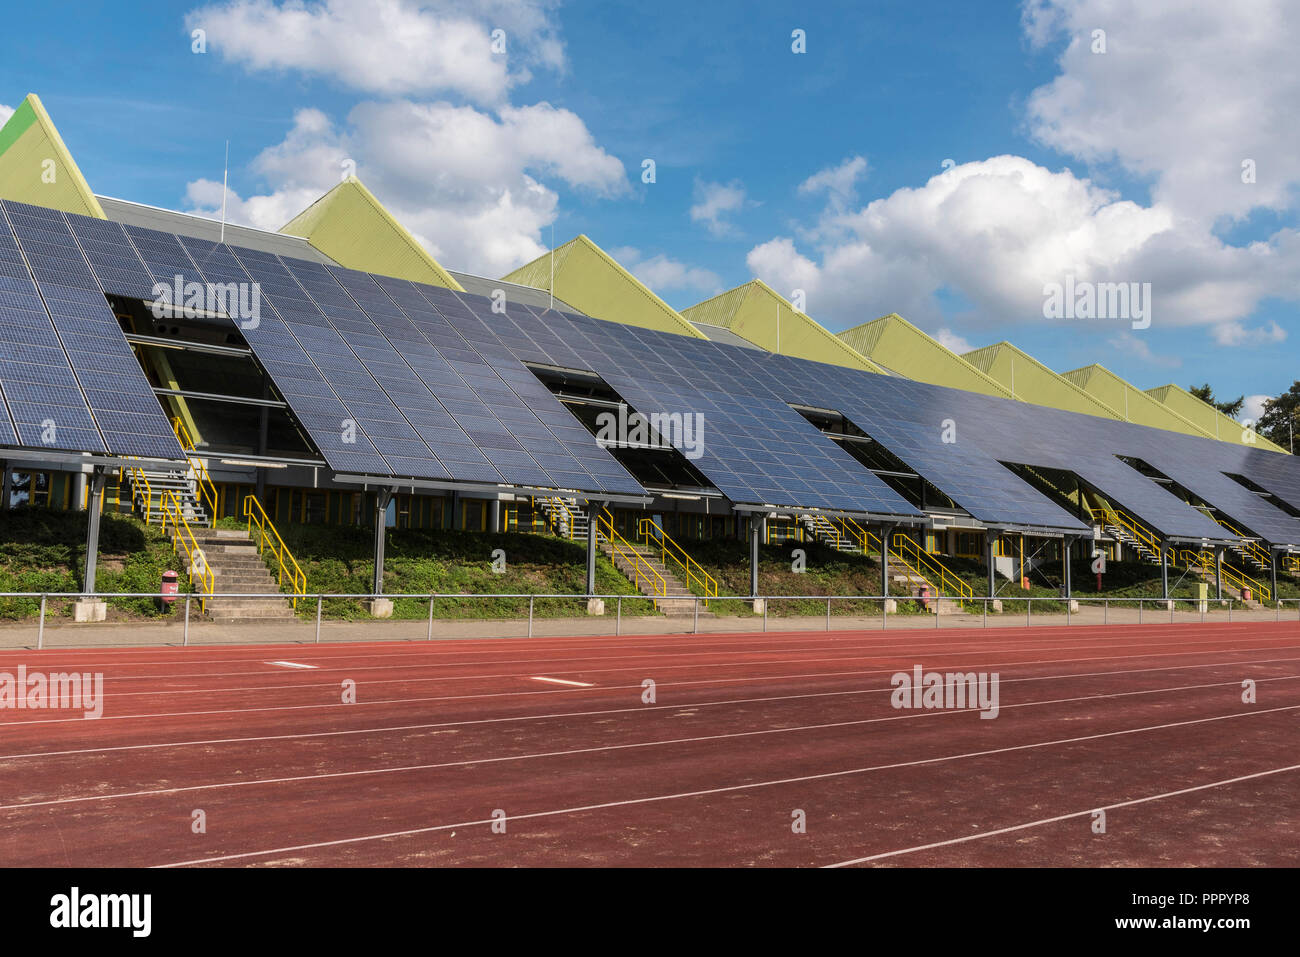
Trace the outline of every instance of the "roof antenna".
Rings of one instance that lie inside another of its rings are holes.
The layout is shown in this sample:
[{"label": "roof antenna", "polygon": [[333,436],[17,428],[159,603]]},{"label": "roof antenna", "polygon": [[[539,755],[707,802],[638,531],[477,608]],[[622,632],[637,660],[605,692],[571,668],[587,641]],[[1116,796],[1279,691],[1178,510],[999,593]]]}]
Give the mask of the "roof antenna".
[{"label": "roof antenna", "polygon": [[555,241],[554,236],[554,224],[553,222],[551,232],[550,269],[550,278],[549,287],[550,301],[548,311],[553,310],[554,306],[554,280],[555,278],[554,265]]},{"label": "roof antenna", "polygon": [[224,235],[226,218],[227,202],[228,169],[229,149],[229,142],[227,139],[225,151],[225,164],[223,172],[223,192],[220,242],[224,244]]}]

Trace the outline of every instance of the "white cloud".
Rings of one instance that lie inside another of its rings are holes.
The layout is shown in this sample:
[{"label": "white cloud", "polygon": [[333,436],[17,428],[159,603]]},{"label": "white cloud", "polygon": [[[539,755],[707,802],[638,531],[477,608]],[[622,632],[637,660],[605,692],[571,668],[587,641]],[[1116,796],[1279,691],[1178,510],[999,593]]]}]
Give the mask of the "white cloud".
[{"label": "white cloud", "polygon": [[1244,399],[1242,408],[1237,418],[1238,422],[1256,424],[1264,412],[1264,403],[1275,397],[1272,396],[1258,395],[1248,395]]},{"label": "white cloud", "polygon": [[948,328],[941,328],[936,331],[933,338],[949,350],[959,355],[972,351],[974,347],[967,339]]},{"label": "white cloud", "polygon": [[745,189],[738,180],[727,184],[697,180],[694,187],[695,203],[689,210],[691,221],[702,223],[712,235],[721,237],[731,234],[735,231],[735,226],[724,218],[752,204],[746,197]]},{"label": "white cloud", "polygon": [[857,182],[868,172],[868,163],[864,157],[854,156],[835,166],[825,168],[810,176],[799,185],[798,190],[799,194],[810,195],[825,192],[833,204],[846,205],[857,198]]},{"label": "white cloud", "polygon": [[[1026,36],[1039,46],[1065,39],[1057,79],[1032,93],[1026,110],[1030,132],[1043,142],[1089,163],[1117,163],[1152,186],[1150,204],[1131,202],[1072,169],[1051,170],[1016,156],[999,156],[961,166],[862,206],[853,198],[866,162],[857,157],[813,174],[799,188],[801,194],[825,192],[825,208],[814,224],[754,246],[747,257],[751,272],[781,289],[796,284],[808,290],[811,313],[837,329],[895,310],[932,330],[951,322],[1042,322],[1043,285],[1066,280],[1151,283],[1153,326],[1205,325],[1218,343],[1278,342],[1285,331],[1273,325],[1249,333],[1243,324],[1269,297],[1294,302],[1300,295],[1300,232],[1286,227],[1256,242],[1232,246],[1215,229],[1258,208],[1289,212],[1300,189],[1300,130],[1287,114],[1300,97],[1300,73],[1292,63],[1300,38],[1300,19],[1282,16],[1283,0],[1259,0],[1244,9],[1200,0],[1119,4],[1111,0],[1027,0],[1022,17]],[[947,317],[937,295],[948,287],[970,311]],[[1090,53],[1092,29],[1106,28],[1108,53]],[[1242,183],[1241,164],[1255,160],[1257,183]],[[1089,326],[1111,336],[1104,321],[1094,319]]]},{"label": "white cloud", "polygon": [[[618,195],[629,189],[622,163],[597,146],[583,123],[574,113],[545,104],[502,108],[496,116],[468,106],[402,101],[366,102],[354,108],[341,128],[319,110],[301,110],[283,142],[263,150],[251,166],[271,187],[267,194],[230,200],[229,220],[275,230],[339,182],[348,158],[356,163],[356,174],[435,257],[449,266],[496,277],[543,253],[542,230],[554,220],[559,196],[541,180],[548,176],[594,196]],[[221,185],[199,180],[189,185],[190,208],[209,216],[220,207]]]},{"label": "white cloud", "polygon": [[1145,339],[1130,332],[1125,332],[1108,340],[1108,344],[1118,353],[1122,354],[1129,358],[1136,358],[1156,368],[1179,368],[1182,364],[1182,360],[1175,356],[1161,355],[1154,353]]},{"label": "white cloud", "polygon": [[640,250],[632,247],[622,247],[612,251],[611,255],[648,287],[657,293],[664,291],[680,291],[708,295],[713,295],[722,291],[722,283],[718,274],[703,268],[690,266],[661,254],[644,259]]},{"label": "white cloud", "polygon": [[0,126],[7,122],[14,112],[14,109],[3,104],[0,104]]},{"label": "white cloud", "polygon": [[1242,322],[1223,323],[1211,327],[1211,335],[1217,344],[1230,347],[1245,345],[1263,345],[1284,342],[1288,333],[1273,320],[1266,325],[1248,329]]},{"label": "white cloud", "polygon": [[[1058,62],[1060,76],[1032,93],[1028,105],[1029,128],[1042,142],[1089,162],[1115,160],[1139,175],[1153,178],[1153,202],[1176,210],[1178,216],[1207,224],[1222,216],[1241,217],[1258,206],[1281,210],[1294,204],[1293,184],[1300,182],[1300,127],[1293,122],[1293,105],[1300,100],[1300,71],[1295,70],[1295,50],[1300,44],[1300,24],[1290,0],[1249,0],[1231,5],[1208,0],[1152,0],[1120,4],[1112,0],[1028,0],[1022,12],[1026,35],[1036,46],[1067,40]],[[1106,54],[1091,53],[1093,29],[1106,29]],[[1242,183],[1242,162],[1255,160],[1256,183]]]},{"label": "white cloud", "polygon": [[[289,0],[279,4],[266,0],[232,0],[195,9],[186,18],[186,29],[205,29],[209,50],[252,70],[294,70],[328,77],[354,89],[387,95],[456,93],[478,103],[500,102],[512,85],[530,79],[529,66],[563,69],[564,52],[549,14],[555,4],[546,0],[485,0],[473,5],[443,0],[416,3],[411,0]],[[493,30],[505,30],[505,54],[493,52]]]}]

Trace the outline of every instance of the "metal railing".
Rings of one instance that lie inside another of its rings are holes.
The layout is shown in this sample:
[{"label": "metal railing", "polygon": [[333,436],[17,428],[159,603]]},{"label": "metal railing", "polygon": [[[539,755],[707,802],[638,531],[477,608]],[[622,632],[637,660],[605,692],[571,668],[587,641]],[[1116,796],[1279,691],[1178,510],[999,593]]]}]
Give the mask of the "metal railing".
[{"label": "metal railing", "polygon": [[1260,546],[1258,542],[1246,536],[1246,534],[1228,522],[1215,516],[1216,523],[1238,537],[1240,541],[1227,546],[1233,550],[1243,554],[1262,567],[1267,568],[1271,566],[1272,558],[1271,554]]},{"label": "metal railing", "polygon": [[[1222,566],[1222,577],[1224,583],[1236,589],[1240,592],[1249,589],[1253,595],[1259,596],[1265,601],[1271,601],[1272,595],[1271,588],[1225,562]],[[1195,550],[1180,550],[1177,556],[1190,568],[1199,568],[1203,576],[1214,576],[1216,572],[1216,556],[1211,552]]]},{"label": "metal railing", "polygon": [[[936,558],[925,551],[911,538],[902,532],[893,535],[891,553],[906,561],[908,553],[912,554],[912,563],[920,571],[927,571],[938,579],[938,589],[941,594],[953,595],[964,600],[973,597],[973,589],[969,584],[951,572]],[[933,588],[936,583],[926,580]]]},{"label": "metal railing", "polygon": [[640,521],[638,531],[643,543],[659,552],[661,564],[666,567],[670,558],[680,570],[687,588],[698,586],[703,593],[706,609],[708,598],[718,598],[719,588],[717,579],[705,570],[674,540],[665,531],[654,519],[646,518]]},{"label": "metal railing", "polygon": [[187,462],[194,473],[197,493],[201,502],[205,507],[210,524],[215,526],[218,512],[217,506],[218,498],[217,491],[201,459],[197,457],[197,447],[190,433],[181,418],[177,416],[172,419],[172,427],[179,443],[187,455]]},{"label": "metal railing", "polygon": [[[761,629],[767,632],[773,603],[788,601],[825,603],[825,613],[784,617],[790,631],[831,630],[834,605],[850,602],[869,602],[877,605],[872,614],[844,614],[847,629],[862,630],[865,622],[877,619],[879,629],[888,630],[891,619],[905,624],[896,628],[931,627],[917,624],[933,619],[935,630],[943,627],[944,618],[954,628],[989,628],[991,620],[1000,627],[1070,625],[1081,618],[1085,624],[1104,625],[1177,623],[1180,608],[1183,622],[1204,623],[1219,610],[1230,623],[1241,608],[1235,599],[1078,598],[1069,602],[1062,598],[971,598],[975,611],[952,615],[890,611],[895,599],[882,600],[879,595],[757,595],[762,602]],[[436,602],[444,600],[528,600],[528,616],[515,618],[454,619],[455,625],[473,621],[494,629],[511,622],[522,626],[527,621],[526,637],[533,637],[537,602],[600,598],[615,605],[614,627],[598,634],[618,636],[623,634],[623,601],[650,602],[649,598],[624,594],[589,595],[521,593],[468,595],[461,593],[428,593],[375,595],[314,593],[299,597],[315,602],[315,642],[321,641],[325,601],[361,602],[381,597],[392,600],[409,599],[428,604],[424,638],[433,640]],[[126,592],[0,592],[0,599],[40,599],[36,646],[43,649],[50,601],[70,603],[83,599],[170,599],[183,608],[183,644],[189,645],[191,604],[197,599],[202,607],[203,595]],[[678,632],[700,634],[702,596],[683,598],[694,602],[695,615],[678,617]],[[277,628],[290,629],[289,640],[309,640],[295,634],[312,626],[305,617],[270,623]],[[1283,599],[1272,603],[1272,621],[1281,622],[1287,606],[1294,606],[1300,624],[1300,599]],[[283,597],[262,593],[224,594],[220,597],[244,600],[283,601]],[[673,619],[657,615],[649,619],[656,629],[645,634],[660,634],[674,630],[662,627]],[[1137,610],[1136,622],[1114,621],[1115,609]],[[708,633],[744,633],[713,620]],[[1264,613],[1247,611],[1246,621],[1269,621]],[[377,633],[371,620],[364,625],[363,637]],[[1091,616],[1074,610],[1073,605],[1093,607]],[[337,623],[343,629],[360,624],[349,618]],[[1034,603],[1052,610],[1034,616]],[[76,624],[70,628],[94,631],[94,625]],[[573,634],[570,619],[565,619],[564,634]],[[409,618],[391,625],[408,624],[422,620]],[[378,633],[379,640],[391,640],[391,634]],[[0,629],[0,640],[12,628]],[[238,641],[248,642],[248,636],[239,636]],[[349,633],[348,640],[357,640],[357,635]],[[1016,610],[1017,603],[1023,603],[1023,611]],[[249,627],[268,627],[263,622]]]},{"label": "metal railing", "polygon": [[1159,537],[1146,526],[1139,521],[1118,508],[1111,507],[1095,509],[1094,516],[1099,518],[1105,524],[1120,528],[1133,537],[1139,545],[1154,553],[1158,562],[1163,545]]},{"label": "metal railing", "polygon": [[181,504],[173,492],[168,491],[163,494],[160,505],[162,513],[162,532],[166,534],[169,520],[173,526],[172,537],[174,551],[177,555],[184,549],[190,580],[198,584],[201,596],[199,600],[200,610],[205,610],[207,599],[215,593],[215,576],[184,515]]},{"label": "metal railing", "polygon": [[278,566],[278,585],[283,592],[287,583],[290,594],[294,596],[293,605],[296,610],[298,599],[306,595],[307,577],[254,494],[245,497],[243,508],[244,515],[248,520],[248,533],[251,540],[254,527],[258,530],[257,548],[259,556],[269,546]]},{"label": "metal railing", "polygon": [[644,593],[643,583],[655,597],[667,597],[667,584],[665,578],[654,569],[640,552],[620,535],[615,527],[612,514],[605,508],[596,517],[596,531],[605,536],[615,557],[621,558],[632,567],[634,584]]},{"label": "metal railing", "polygon": [[[119,470],[119,488],[121,483],[123,472],[131,477],[132,503],[137,510],[143,507],[143,518],[149,525],[153,512],[153,493],[152,488],[143,470],[137,467],[130,467]],[[143,496],[143,506],[138,500]],[[143,492],[140,490],[143,485]]]}]

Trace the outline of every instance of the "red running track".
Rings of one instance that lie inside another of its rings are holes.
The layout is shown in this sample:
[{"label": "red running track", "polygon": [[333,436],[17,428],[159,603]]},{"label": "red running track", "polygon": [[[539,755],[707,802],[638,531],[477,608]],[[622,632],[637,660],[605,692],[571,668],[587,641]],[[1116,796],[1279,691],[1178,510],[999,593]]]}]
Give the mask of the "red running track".
[{"label": "red running track", "polygon": [[[657,636],[368,644],[0,652],[0,671],[103,673],[103,716],[89,721],[78,711],[0,709],[0,862],[9,866],[326,865],[589,865],[952,866],[1295,865],[1300,822],[1300,627],[1295,623],[1219,623],[967,631]],[[990,721],[974,710],[900,710],[892,707],[890,677],[919,665],[926,671],[998,673],[999,715]],[[1255,702],[1242,701],[1245,680],[1254,682]]]}]

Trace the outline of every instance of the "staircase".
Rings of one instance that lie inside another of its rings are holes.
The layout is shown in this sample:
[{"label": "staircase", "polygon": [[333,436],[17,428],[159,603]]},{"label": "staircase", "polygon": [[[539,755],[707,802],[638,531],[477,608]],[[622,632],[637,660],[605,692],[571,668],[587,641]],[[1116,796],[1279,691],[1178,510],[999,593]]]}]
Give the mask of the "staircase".
[{"label": "staircase", "polygon": [[222,598],[223,593],[281,596],[281,589],[246,531],[239,529],[194,528],[192,533],[213,576],[213,596],[207,600],[205,611],[208,617],[226,620],[292,620],[294,615],[290,599]]},{"label": "staircase", "polygon": [[862,544],[860,540],[846,533],[846,531],[833,523],[820,513],[800,513],[798,517],[800,522],[816,540],[837,551],[849,553],[862,553]]},{"label": "staircase", "polygon": [[[890,585],[900,587],[918,599],[924,590],[928,590],[933,609],[939,614],[956,614],[962,610],[961,599],[972,597],[971,587],[943,565],[937,557],[925,552],[907,536],[896,535],[889,551]],[[801,523],[818,541],[840,552],[865,555],[873,549],[880,554],[881,540],[849,517],[834,523],[819,513],[802,513],[799,517]],[[938,597],[947,594],[954,597]]]},{"label": "staircase", "polygon": [[[653,546],[630,543],[615,531],[607,512],[597,524],[596,537],[598,549],[610,558],[615,567],[634,583],[642,595],[653,600],[658,611],[667,616],[692,616],[696,613],[694,595],[658,557],[658,549]],[[575,499],[553,497],[540,499],[538,503],[548,517],[552,530],[561,537],[585,542],[589,531],[589,517]],[[701,618],[715,617],[701,606],[698,613]]]},{"label": "staircase", "polygon": [[209,515],[196,490],[196,481],[192,472],[188,473],[177,470],[163,470],[134,468],[127,471],[126,476],[130,480],[132,500],[137,513],[149,524],[162,521],[164,498],[170,491],[180,504],[183,517],[192,525],[207,525],[209,520]]},{"label": "staircase", "polygon": [[1127,514],[1117,509],[1103,508],[1095,511],[1094,515],[1102,524],[1105,530],[1117,541],[1137,554],[1141,560],[1154,565],[1161,565],[1161,547],[1158,537],[1149,529]]}]

